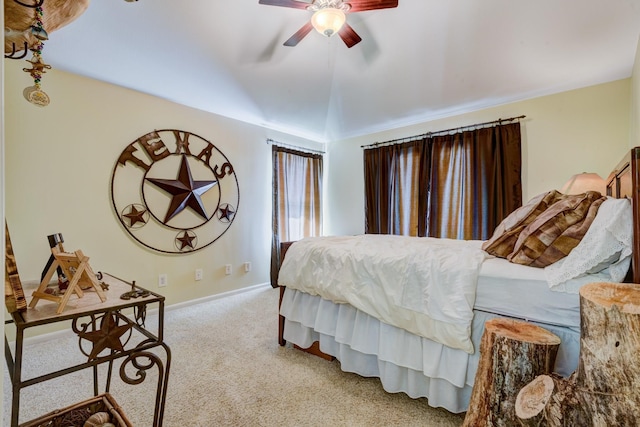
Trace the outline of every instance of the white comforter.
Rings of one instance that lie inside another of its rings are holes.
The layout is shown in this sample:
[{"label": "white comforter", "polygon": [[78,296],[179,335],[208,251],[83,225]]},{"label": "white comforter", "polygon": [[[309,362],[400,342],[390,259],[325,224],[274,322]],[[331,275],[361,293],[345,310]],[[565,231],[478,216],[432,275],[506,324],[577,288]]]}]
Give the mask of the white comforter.
[{"label": "white comforter", "polygon": [[488,256],[481,248],[482,241],[470,241],[385,235],[361,235],[349,237],[323,237],[305,238],[293,244],[288,250],[279,273],[279,285],[316,295],[337,303],[347,303],[384,322],[451,347],[473,353],[474,349],[470,337],[470,333],[478,274],[483,260]]}]

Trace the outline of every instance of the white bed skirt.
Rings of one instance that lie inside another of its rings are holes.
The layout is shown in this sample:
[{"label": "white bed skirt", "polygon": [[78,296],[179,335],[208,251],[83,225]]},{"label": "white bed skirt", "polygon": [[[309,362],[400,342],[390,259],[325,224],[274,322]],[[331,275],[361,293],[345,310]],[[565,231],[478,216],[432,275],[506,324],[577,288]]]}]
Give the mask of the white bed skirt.
[{"label": "white bed skirt", "polygon": [[[346,304],[337,304],[296,290],[286,289],[280,311],[285,318],[284,339],[305,349],[318,340],[321,350],[339,360],[343,371],[356,373],[366,377],[379,377],[386,392],[403,392],[413,398],[426,397],[430,406],[444,408],[454,413],[466,412],[468,406],[479,358],[479,345],[485,321],[500,316],[490,313],[475,311],[472,329],[472,339],[475,350],[473,355],[460,350],[455,350],[425,338],[420,337],[384,323]],[[539,324],[560,337],[562,341],[556,361],[555,372],[566,377],[576,369],[579,355],[579,332],[565,327]]]}]

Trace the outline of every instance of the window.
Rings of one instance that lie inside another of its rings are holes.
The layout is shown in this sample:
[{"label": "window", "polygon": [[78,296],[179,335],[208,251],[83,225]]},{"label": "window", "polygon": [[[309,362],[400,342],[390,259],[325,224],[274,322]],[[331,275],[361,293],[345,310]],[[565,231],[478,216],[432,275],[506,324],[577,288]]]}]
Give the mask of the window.
[{"label": "window", "polygon": [[300,240],[305,237],[318,236],[322,234],[322,187],[323,159],[321,154],[315,154],[290,149],[274,145],[272,149],[273,175],[273,227],[271,261],[271,285],[277,288],[277,279],[280,263],[280,242]]},{"label": "window", "polygon": [[365,198],[365,232],[370,233],[396,234],[464,239],[487,239],[502,219],[522,204],[520,123],[514,123],[437,136],[430,136],[409,142],[364,149]]}]

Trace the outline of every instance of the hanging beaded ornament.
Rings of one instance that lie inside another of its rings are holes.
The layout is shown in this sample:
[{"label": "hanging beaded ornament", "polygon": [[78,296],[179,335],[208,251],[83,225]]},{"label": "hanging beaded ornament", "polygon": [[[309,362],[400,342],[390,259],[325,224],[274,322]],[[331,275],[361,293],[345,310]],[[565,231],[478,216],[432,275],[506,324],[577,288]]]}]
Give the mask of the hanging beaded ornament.
[{"label": "hanging beaded ornament", "polygon": [[28,72],[34,80],[34,85],[24,89],[23,94],[26,99],[35,105],[43,107],[49,105],[50,100],[48,95],[41,89],[41,82],[42,76],[51,66],[43,62],[41,55],[44,45],[43,41],[48,39],[47,33],[43,26],[42,18],[43,16],[43,9],[39,5],[36,9],[36,22],[31,28],[31,32],[38,40],[37,44],[30,49],[33,53],[32,59],[26,61],[32,64],[32,68],[23,68],[23,71]]}]

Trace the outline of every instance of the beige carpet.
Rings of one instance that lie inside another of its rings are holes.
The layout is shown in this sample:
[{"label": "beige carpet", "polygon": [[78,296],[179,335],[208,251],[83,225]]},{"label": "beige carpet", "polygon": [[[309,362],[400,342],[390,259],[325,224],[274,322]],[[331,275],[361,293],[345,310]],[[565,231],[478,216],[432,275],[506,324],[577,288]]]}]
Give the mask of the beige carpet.
[{"label": "beige carpet", "polygon": [[[278,291],[266,286],[247,292],[169,311],[165,314],[165,341],[171,347],[172,361],[164,423],[164,427],[265,426],[460,426],[464,418],[441,409],[429,408],[426,399],[410,399],[404,394],[390,394],[384,391],[379,380],[342,372],[337,361],[329,362],[288,347],[280,347],[277,343],[277,307]],[[20,422],[25,422],[50,411],[68,406],[92,396],[92,378],[90,369],[23,389]],[[67,335],[51,340],[30,343],[26,346],[24,373],[29,377],[85,360],[79,353],[77,337]],[[125,385],[116,380],[110,391],[135,427],[151,427],[156,377],[152,374],[139,386]],[[11,387],[5,367],[4,396],[4,426],[9,425]],[[154,325],[157,319],[149,314],[148,325]]]}]

